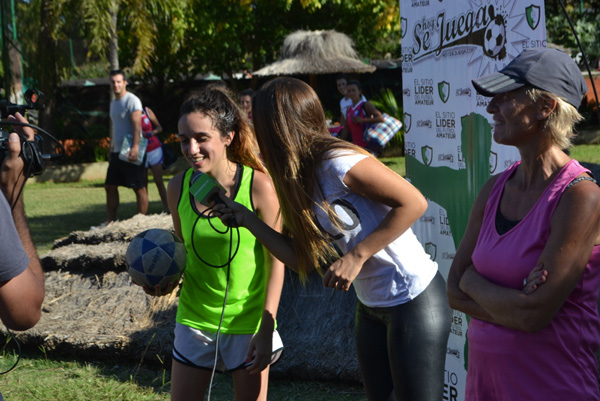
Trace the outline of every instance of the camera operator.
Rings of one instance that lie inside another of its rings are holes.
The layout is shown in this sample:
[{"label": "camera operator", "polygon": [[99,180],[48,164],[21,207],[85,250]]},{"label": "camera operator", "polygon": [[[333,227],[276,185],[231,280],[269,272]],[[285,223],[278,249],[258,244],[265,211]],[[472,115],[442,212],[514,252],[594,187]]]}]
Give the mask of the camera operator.
[{"label": "camera operator", "polygon": [[[34,326],[41,317],[41,308],[45,293],[43,271],[30,234],[25,214],[21,190],[25,183],[25,164],[21,156],[21,141],[18,135],[14,132],[9,135],[7,153],[2,163],[0,171],[0,187],[2,194],[0,202],[0,319],[9,329],[18,330],[26,330]],[[30,140],[34,140],[34,130],[28,127],[17,126],[15,129]],[[17,122],[26,123],[28,122],[19,112],[8,118]]]}]

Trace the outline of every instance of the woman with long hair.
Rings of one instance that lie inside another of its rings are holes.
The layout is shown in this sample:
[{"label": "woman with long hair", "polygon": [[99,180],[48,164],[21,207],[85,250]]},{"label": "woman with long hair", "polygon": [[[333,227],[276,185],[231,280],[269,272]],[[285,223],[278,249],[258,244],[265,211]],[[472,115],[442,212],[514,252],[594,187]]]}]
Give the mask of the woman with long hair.
[{"label": "woman with long hair", "polygon": [[324,286],[346,292],[353,283],[358,299],[356,318],[356,340],[360,369],[368,400],[387,400],[393,392],[397,400],[436,401],[442,399],[445,356],[451,316],[445,293],[445,281],[409,227],[426,211],[427,202],[417,189],[358,146],[330,136],[322,106],[315,92],[304,82],[291,78],[278,78],[267,83],[255,95],[253,107],[255,129],[261,153],[272,177],[280,204],[284,235],[274,231],[257,219],[245,207],[224,198],[226,205],[215,206],[225,220],[234,216],[239,225],[248,228],[275,256],[297,272],[303,280],[315,268],[322,273]]},{"label": "woman with long hair", "polygon": [[190,169],[170,179],[167,191],[175,232],[184,242],[187,250],[187,261],[177,311],[171,383],[172,400],[202,400],[212,378],[210,370],[228,371],[232,374],[236,401],[247,400],[266,401],[269,367],[272,362],[274,344],[279,343],[275,325],[275,320],[282,287],[284,270],[282,263],[269,255],[251,233],[241,227],[236,234],[227,235],[229,228],[210,212],[210,208],[192,195],[191,184],[203,174],[215,180],[224,188],[223,196],[245,205],[258,218],[273,230],[279,230],[279,207],[272,183],[256,153],[255,140],[246,118],[232,95],[224,87],[208,86],[185,101],[181,107],[178,127],[182,153],[190,164]]}]

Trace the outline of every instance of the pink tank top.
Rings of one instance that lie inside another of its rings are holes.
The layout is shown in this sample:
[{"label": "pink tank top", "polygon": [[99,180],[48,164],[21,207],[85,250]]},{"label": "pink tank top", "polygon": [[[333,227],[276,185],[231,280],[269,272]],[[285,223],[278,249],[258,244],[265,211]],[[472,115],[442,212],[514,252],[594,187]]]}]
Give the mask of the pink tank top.
[{"label": "pink tank top", "polygon": [[352,121],[352,116],[356,116],[367,117],[364,108],[364,101],[361,100],[356,106],[349,106],[347,110],[346,121],[347,119],[347,126],[350,132],[352,138],[352,142],[357,145],[362,147],[366,147],[367,145],[363,135],[366,127],[365,124],[357,124]]},{"label": "pink tank top", "polygon": [[[597,309],[597,303],[600,284],[600,246],[595,246],[580,281],[548,326],[535,333],[527,333],[471,318],[468,329],[468,368],[466,392],[466,400],[489,400],[504,401],[527,400],[600,400],[595,352],[599,347],[600,325]],[[523,280],[537,262],[550,234],[550,221],[562,194],[569,183],[581,173],[588,171],[575,160],[571,160],[549,185],[532,209],[518,224],[503,235],[498,234],[495,227],[495,217],[505,183],[518,167],[520,162],[514,164],[500,176],[492,190],[486,205],[481,229],[472,258],[475,267],[480,274],[496,284],[521,290]]]},{"label": "pink tank top", "polygon": [[158,148],[161,147],[161,143],[159,139],[156,135],[152,135],[146,134],[154,130],[150,119],[148,116],[146,108],[144,108],[141,119],[141,130],[144,135],[148,140],[147,148],[146,151],[149,152]]}]

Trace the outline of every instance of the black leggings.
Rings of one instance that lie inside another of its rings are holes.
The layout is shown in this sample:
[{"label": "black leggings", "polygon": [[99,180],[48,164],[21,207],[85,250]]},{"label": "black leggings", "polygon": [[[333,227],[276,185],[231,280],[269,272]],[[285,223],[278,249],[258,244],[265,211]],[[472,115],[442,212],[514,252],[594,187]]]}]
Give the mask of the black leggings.
[{"label": "black leggings", "polygon": [[410,302],[393,307],[381,308],[370,308],[358,302],[356,316],[356,340],[359,364],[362,378],[366,393],[370,401],[387,401],[393,391],[396,401],[441,401],[443,394],[445,360],[447,345],[451,322],[452,312],[448,305],[445,281],[439,271],[426,290]]}]

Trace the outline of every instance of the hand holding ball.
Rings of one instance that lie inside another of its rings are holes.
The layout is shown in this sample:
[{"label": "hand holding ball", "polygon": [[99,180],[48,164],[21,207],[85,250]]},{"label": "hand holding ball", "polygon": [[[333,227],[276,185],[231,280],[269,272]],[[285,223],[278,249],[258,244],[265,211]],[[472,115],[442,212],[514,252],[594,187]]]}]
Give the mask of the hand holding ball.
[{"label": "hand holding ball", "polygon": [[126,252],[126,260],[129,267],[127,271],[134,283],[144,287],[148,294],[164,295],[176,287],[186,265],[186,252],[184,244],[175,234],[163,229],[149,229],[135,236],[130,243]]}]

